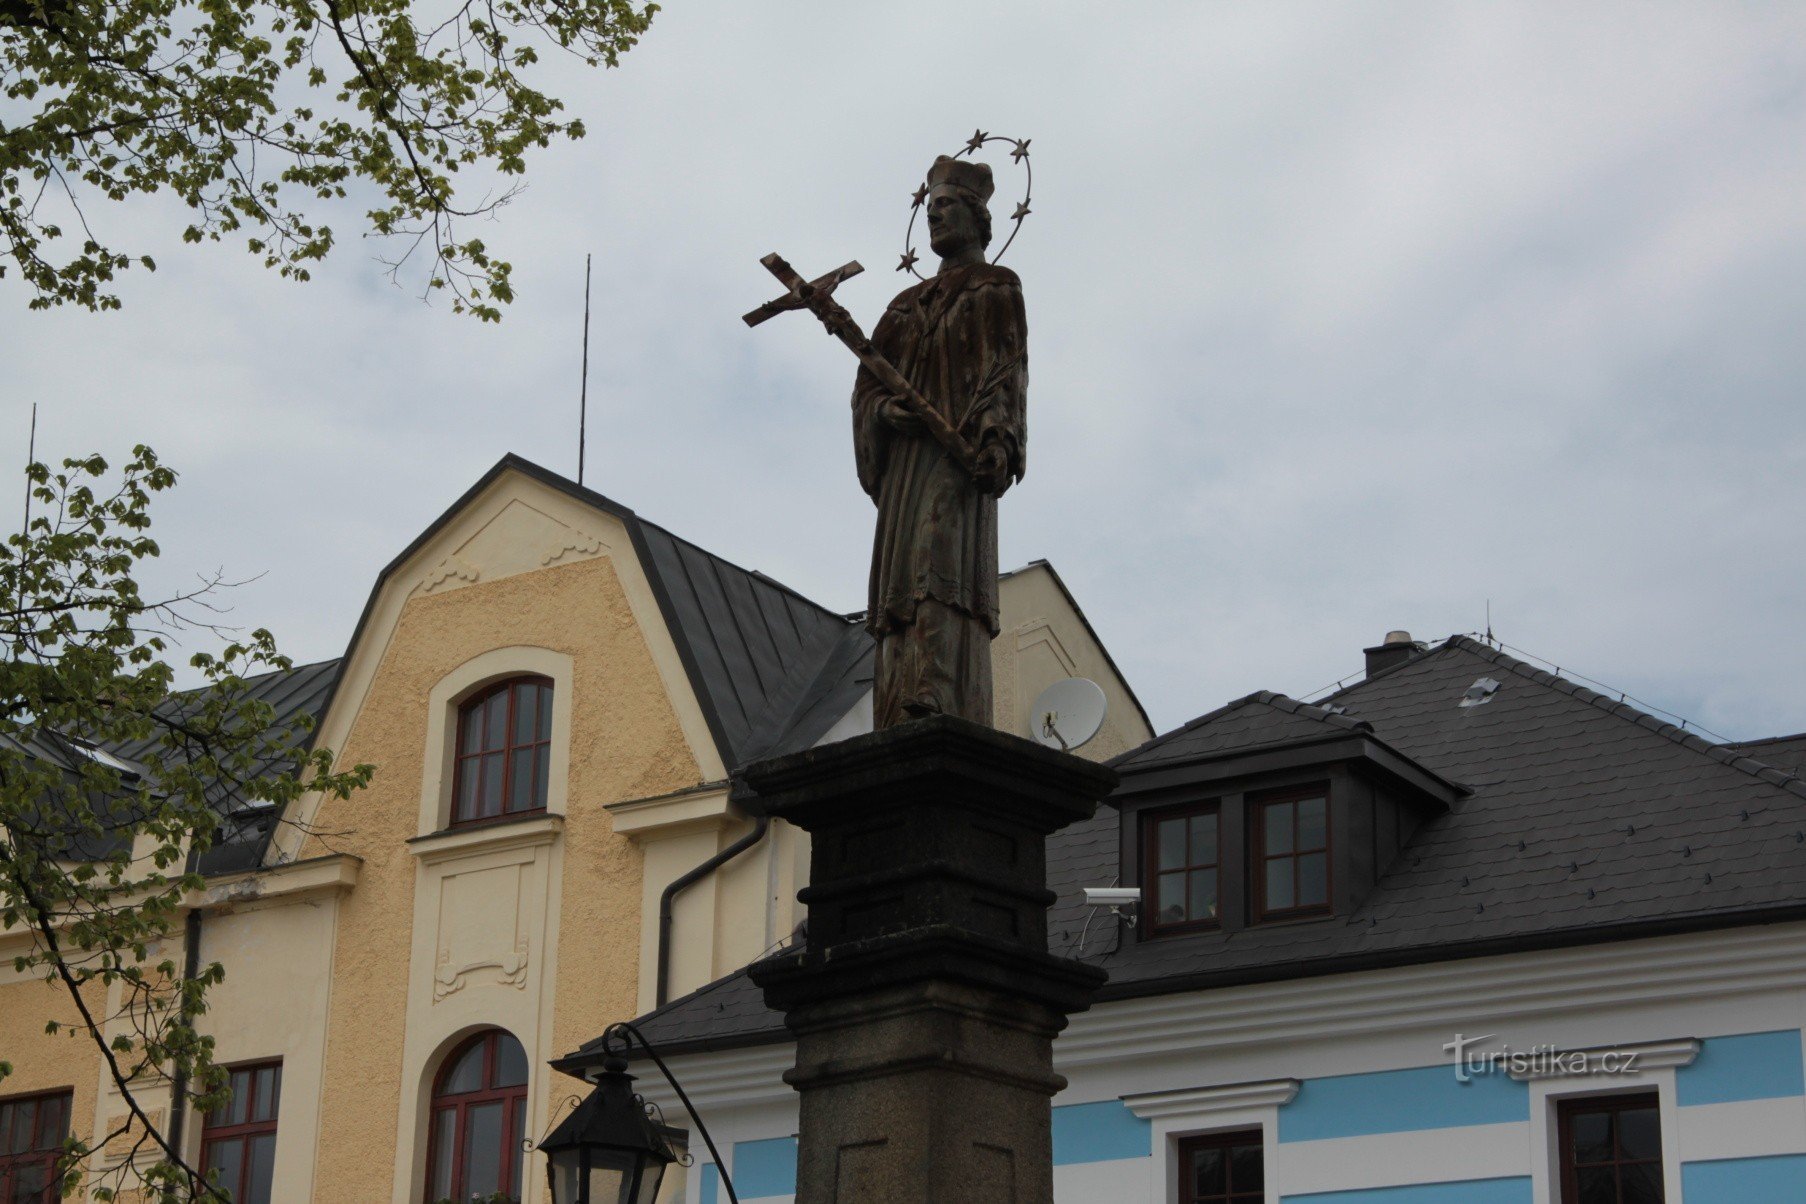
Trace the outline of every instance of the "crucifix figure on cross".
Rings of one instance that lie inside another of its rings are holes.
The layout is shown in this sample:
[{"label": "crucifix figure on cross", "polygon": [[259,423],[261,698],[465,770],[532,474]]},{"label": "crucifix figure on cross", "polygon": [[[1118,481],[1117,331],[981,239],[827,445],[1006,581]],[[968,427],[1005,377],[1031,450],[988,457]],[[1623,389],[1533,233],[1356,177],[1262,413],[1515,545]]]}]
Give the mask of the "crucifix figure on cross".
[{"label": "crucifix figure on cross", "polygon": [[879,729],[941,713],[993,725],[991,642],[999,631],[997,501],[1025,471],[1027,363],[1025,314],[1020,283],[1014,272],[984,260],[991,233],[992,172],[987,164],[945,156],[937,159],[915,201],[926,204],[930,244],[942,262],[936,275],[903,291],[891,302],[869,339],[832,294],[840,283],[863,269],[855,262],[808,282],[775,253],[761,260],[788,292],[744,316],[749,327],[790,309],[808,309],[860,359],[851,403],[859,481],[878,508],[866,623],[877,643],[874,724]]}]

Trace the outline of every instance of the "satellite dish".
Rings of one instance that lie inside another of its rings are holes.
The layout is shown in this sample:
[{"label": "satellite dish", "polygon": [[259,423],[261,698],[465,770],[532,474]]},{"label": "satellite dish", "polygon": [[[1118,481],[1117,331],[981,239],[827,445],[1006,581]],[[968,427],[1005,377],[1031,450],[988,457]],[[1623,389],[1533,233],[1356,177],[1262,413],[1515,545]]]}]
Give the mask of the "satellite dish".
[{"label": "satellite dish", "polygon": [[1031,735],[1045,746],[1070,752],[1082,747],[1097,735],[1106,716],[1107,702],[1104,692],[1098,684],[1087,679],[1071,678],[1054,684],[1042,692],[1035,702],[1030,718]]}]

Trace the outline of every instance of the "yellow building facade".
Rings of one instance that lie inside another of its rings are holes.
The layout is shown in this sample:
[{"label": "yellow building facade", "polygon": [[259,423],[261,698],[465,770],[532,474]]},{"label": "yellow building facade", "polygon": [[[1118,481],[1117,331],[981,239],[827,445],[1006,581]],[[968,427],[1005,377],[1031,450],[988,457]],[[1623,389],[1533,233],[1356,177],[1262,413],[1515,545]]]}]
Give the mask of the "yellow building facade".
[{"label": "yellow building facade", "polygon": [[[807,877],[807,837],[778,821],[731,861],[697,872],[756,828],[730,771],[745,761],[870,729],[869,642],[854,619],[826,611],[763,576],[734,567],[574,483],[511,456],[492,470],[381,574],[342,660],[307,670],[317,740],[346,764],[375,765],[372,785],[347,801],[304,800],[215,865],[199,898],[199,959],[225,966],[206,1021],[223,1066],[280,1066],[280,1101],[266,1134],[250,1113],[238,1131],[245,1158],[268,1158],[272,1201],[430,1202],[451,1153],[464,1158],[489,1113],[481,1087],[454,1114],[445,1103],[450,1058],[499,1031],[520,1044],[525,1071],[490,1052],[484,1074],[508,1076],[501,1131],[527,1201],[545,1200],[543,1161],[525,1150],[584,1088],[545,1065],[623,1020],[739,968],[790,937],[803,915],[794,895]],[[1144,713],[1052,568],[1038,562],[1002,582],[1003,631],[995,643],[998,727],[1029,735],[1033,700],[1050,683],[1077,676],[1100,683],[1110,703],[1104,728],[1082,753],[1107,758],[1152,736]],[[109,1132],[125,1109],[88,1042],[44,1030],[72,1010],[56,989],[13,972],[10,958],[30,937],[0,933],[0,1058],[14,1065],[0,1101],[64,1095],[78,1136]],[[462,823],[481,761],[466,747],[472,703],[525,680],[549,690],[549,715],[530,717],[536,771],[506,755],[537,793],[522,811]],[[188,1117],[182,1143],[194,1159],[225,1129]]]}]

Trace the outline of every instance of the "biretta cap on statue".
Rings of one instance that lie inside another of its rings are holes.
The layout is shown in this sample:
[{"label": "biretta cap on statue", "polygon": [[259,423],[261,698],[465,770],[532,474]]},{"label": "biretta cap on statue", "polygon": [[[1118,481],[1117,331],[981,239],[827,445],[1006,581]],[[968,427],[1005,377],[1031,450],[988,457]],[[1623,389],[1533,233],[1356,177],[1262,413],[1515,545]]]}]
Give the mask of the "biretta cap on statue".
[{"label": "biretta cap on statue", "polygon": [[994,191],[994,183],[991,168],[984,163],[942,155],[936,159],[927,176],[927,184],[931,189],[942,186],[953,186],[973,194],[982,203],[988,203]]}]

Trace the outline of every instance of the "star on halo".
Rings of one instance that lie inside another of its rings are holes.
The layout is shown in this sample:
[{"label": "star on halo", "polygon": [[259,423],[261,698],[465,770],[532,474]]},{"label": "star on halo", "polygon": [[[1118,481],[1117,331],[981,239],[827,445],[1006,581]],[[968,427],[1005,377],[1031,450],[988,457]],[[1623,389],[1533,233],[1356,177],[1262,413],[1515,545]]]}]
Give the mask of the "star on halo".
[{"label": "star on halo", "polygon": [[981,148],[984,143],[989,136],[986,132],[981,129],[976,129],[973,137],[969,139],[966,146],[966,150],[971,151],[976,151]]},{"label": "star on halo", "polygon": [[1023,139],[1016,143],[1011,155],[1012,160],[1019,162],[1028,156],[1029,152],[1030,139]]},{"label": "star on halo", "polygon": [[1031,211],[1026,201],[1018,204],[1011,220],[1019,222],[1031,213]]},{"label": "star on halo", "polygon": [[913,271],[918,258],[911,247],[901,256],[897,271]]},{"label": "star on halo", "polygon": [[929,190],[927,185],[924,184],[913,194],[911,208],[919,208],[926,200]]}]

